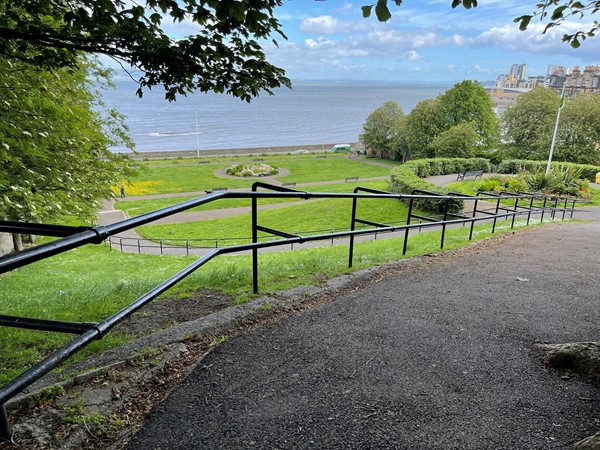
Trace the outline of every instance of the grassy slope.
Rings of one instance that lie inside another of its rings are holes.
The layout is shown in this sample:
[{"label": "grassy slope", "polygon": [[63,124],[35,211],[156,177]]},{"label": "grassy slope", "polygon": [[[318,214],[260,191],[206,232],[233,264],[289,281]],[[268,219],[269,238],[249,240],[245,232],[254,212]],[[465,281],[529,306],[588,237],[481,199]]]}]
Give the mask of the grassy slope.
[{"label": "grassy slope", "polygon": [[[77,321],[97,321],[105,318],[193,261],[193,257],[180,257],[122,254],[100,246],[87,246],[11,272],[2,276],[0,299],[4,314]],[[402,258],[402,239],[389,239],[356,244],[353,269],[346,268],[348,246],[335,246],[291,252],[265,253],[260,256],[260,287],[262,294],[303,285],[319,284],[325,279],[366,267]],[[6,382],[70,337],[60,334],[16,329],[0,328],[0,345],[3,350],[0,371],[0,383]],[[200,287],[219,290],[232,294],[241,302],[251,297],[251,260],[248,255],[223,257],[212,261],[168,293],[186,292]],[[408,256],[436,252],[439,248],[439,233],[422,233],[409,239]],[[74,358],[78,359],[126,341],[127,336],[111,333]],[[446,238],[446,250],[467,243],[468,227],[450,230]],[[489,236],[489,226],[481,226],[474,239],[479,239]],[[502,227],[508,227],[504,221]]]}]

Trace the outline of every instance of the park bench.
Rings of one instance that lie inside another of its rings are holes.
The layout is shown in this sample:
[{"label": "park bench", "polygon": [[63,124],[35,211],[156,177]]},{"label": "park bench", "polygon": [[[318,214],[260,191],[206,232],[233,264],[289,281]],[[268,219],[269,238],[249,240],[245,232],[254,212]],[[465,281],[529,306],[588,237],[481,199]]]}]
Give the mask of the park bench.
[{"label": "park bench", "polygon": [[210,190],[205,190],[206,194],[210,194],[217,191],[226,191],[229,189],[226,187],[215,187]]},{"label": "park bench", "polygon": [[355,176],[353,177],[348,177],[344,180],[347,182],[352,181],[357,181],[359,177]]},{"label": "park bench", "polygon": [[328,157],[325,155],[319,155],[321,156],[317,156],[316,159],[325,159]]},{"label": "park bench", "polygon": [[198,161],[198,164],[210,164],[210,161]]},{"label": "park bench", "polygon": [[281,187],[294,187],[296,186],[296,182],[290,182],[286,183],[282,183]]},{"label": "park bench", "polygon": [[261,162],[265,161],[261,158],[257,158],[252,160],[254,162]]},{"label": "park bench", "polygon": [[457,180],[463,180],[467,177],[473,177],[477,178],[477,177],[481,178],[484,172],[483,170],[474,170],[470,171],[464,171],[463,173],[459,173],[457,177]]}]

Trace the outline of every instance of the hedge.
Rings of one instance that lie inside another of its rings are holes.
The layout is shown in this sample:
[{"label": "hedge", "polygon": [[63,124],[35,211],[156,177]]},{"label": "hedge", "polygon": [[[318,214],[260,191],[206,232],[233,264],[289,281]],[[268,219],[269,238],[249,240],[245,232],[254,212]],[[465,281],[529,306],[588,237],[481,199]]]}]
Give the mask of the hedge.
[{"label": "hedge", "polygon": [[[432,159],[422,159],[410,161],[393,169],[391,175],[390,188],[392,192],[403,194],[410,194],[414,189],[418,189],[440,194],[445,195],[449,192],[447,189],[437,186],[422,179],[429,176],[459,173],[469,170],[483,170],[486,172],[490,172],[490,164],[487,159],[479,158],[436,158]],[[445,202],[433,199],[422,199],[415,200],[413,204],[416,208],[430,212],[443,213]],[[449,205],[449,212],[458,212],[462,210],[464,206],[464,201],[457,199],[452,199]]]},{"label": "hedge", "polygon": [[[527,171],[532,171],[545,170],[548,161],[518,160],[513,158],[512,160],[503,160],[498,167],[497,172],[505,174],[515,174],[524,170]],[[564,162],[552,162],[550,167],[560,169],[564,167],[572,167],[582,171],[582,178],[594,182],[596,174],[600,171],[600,166],[587,165]]]}]

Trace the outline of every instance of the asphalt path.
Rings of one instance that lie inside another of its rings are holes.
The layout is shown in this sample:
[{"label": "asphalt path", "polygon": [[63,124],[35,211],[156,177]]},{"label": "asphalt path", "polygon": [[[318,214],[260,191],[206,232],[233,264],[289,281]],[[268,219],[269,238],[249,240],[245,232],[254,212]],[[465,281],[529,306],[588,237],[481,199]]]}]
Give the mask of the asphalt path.
[{"label": "asphalt path", "polygon": [[600,392],[595,386],[543,367],[535,342],[555,343],[598,340],[599,330],[600,249],[598,245],[600,210],[592,207],[585,215],[591,221],[562,223],[533,228],[442,255],[417,258],[406,263],[382,267],[374,277],[356,280],[357,288],[328,302],[236,337],[218,346],[154,412],[130,444],[129,449],[508,449],[563,449],[600,429]]}]

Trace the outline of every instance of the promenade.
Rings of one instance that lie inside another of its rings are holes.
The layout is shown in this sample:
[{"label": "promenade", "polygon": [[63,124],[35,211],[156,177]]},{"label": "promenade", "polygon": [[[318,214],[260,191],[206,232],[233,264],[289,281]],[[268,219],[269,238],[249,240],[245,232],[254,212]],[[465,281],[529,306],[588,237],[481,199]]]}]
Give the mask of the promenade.
[{"label": "promenade", "polygon": [[555,343],[597,340],[600,329],[598,298],[600,283],[600,258],[597,245],[600,228],[600,209],[594,208],[584,214],[589,222],[562,223],[533,228],[489,240],[458,251],[391,264],[355,277],[338,295],[315,300],[314,306],[270,325],[261,326],[221,344],[198,364],[194,371],[154,412],[127,448],[134,449],[424,449],[523,449],[564,449],[599,430],[600,394],[596,386],[543,367],[535,342]]}]

